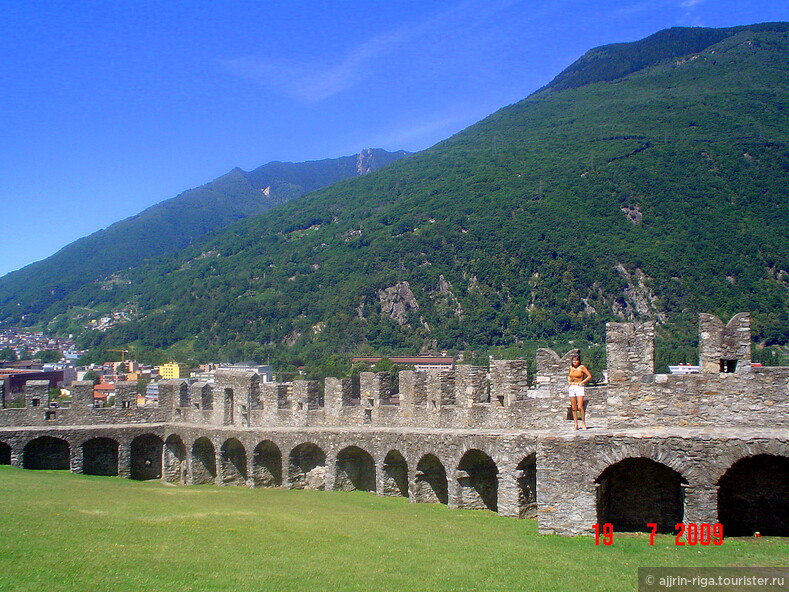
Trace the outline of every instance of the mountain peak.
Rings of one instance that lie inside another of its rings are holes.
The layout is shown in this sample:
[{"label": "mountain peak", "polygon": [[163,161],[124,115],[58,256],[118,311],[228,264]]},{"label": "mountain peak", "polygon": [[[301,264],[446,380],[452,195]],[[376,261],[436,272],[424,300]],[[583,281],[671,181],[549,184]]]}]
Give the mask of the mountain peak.
[{"label": "mountain peak", "polygon": [[623,77],[647,67],[699,52],[731,36],[743,31],[766,32],[789,32],[789,22],[772,22],[726,28],[676,27],[659,31],[641,40],[633,42],[611,44],[597,47],[588,51],[575,62],[556,76],[550,83],[536,92],[567,90],[598,82],[609,82]]}]

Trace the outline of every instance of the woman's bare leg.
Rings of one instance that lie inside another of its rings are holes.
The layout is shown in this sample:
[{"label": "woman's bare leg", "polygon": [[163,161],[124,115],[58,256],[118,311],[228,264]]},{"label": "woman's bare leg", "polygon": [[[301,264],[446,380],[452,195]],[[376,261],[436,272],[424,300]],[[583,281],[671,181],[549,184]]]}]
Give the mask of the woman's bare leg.
[{"label": "woman's bare leg", "polygon": [[571,406],[574,423],[574,430],[578,430],[578,402],[577,404],[578,397],[570,397]]}]

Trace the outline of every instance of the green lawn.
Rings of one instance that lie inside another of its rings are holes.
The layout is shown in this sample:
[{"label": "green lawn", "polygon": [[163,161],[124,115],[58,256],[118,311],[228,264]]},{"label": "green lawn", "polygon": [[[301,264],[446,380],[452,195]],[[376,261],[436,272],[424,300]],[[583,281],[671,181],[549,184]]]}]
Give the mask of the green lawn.
[{"label": "green lawn", "polygon": [[538,536],[534,520],[520,521],[481,511],[452,511],[441,505],[409,504],[405,499],[384,498],[365,493],[294,491],[205,486],[175,487],[156,482],[136,482],[118,478],[81,476],[59,471],[30,471],[0,466],[0,591],[185,591],[338,590],[389,591],[635,590],[637,566],[784,566],[789,556],[789,540],[779,538],[727,539],[722,547],[675,547],[673,537],[659,536],[651,548],[646,535],[617,535],[613,547],[595,547],[592,537]]}]

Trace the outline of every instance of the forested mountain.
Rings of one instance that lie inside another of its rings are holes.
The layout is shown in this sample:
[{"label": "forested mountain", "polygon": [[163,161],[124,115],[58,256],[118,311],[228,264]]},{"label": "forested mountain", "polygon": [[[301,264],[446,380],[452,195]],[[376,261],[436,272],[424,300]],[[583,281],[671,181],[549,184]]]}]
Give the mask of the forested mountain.
[{"label": "forested mountain", "polygon": [[138,214],[69,244],[52,256],[0,278],[0,318],[14,323],[21,313],[33,318],[77,289],[93,282],[117,282],[113,273],[139,265],[144,259],[178,251],[208,233],[246,217],[264,212],[282,203],[349,177],[360,176],[376,170],[406,155],[404,151],[391,153],[380,149],[367,149],[356,155],[301,163],[271,162],[249,172],[236,168],[213,181],[150,207]]},{"label": "forested mountain", "polygon": [[132,270],[110,287],[88,284],[37,314],[53,328],[65,328],[81,306],[127,310],[131,320],[104,332],[91,332],[84,343],[100,347],[167,348],[195,358],[243,358],[292,355],[308,361],[351,352],[386,352],[432,348],[474,348],[556,336],[600,340],[607,320],[638,319],[683,329],[673,335],[680,342],[700,310],[726,318],[739,311],[753,311],[755,337],[764,343],[787,343],[789,334],[789,24],[777,23],[721,30],[687,28],[666,30],[642,41],[593,49],[537,93],[496,113],[434,147],[364,177],[346,180],[235,224],[163,260]]}]

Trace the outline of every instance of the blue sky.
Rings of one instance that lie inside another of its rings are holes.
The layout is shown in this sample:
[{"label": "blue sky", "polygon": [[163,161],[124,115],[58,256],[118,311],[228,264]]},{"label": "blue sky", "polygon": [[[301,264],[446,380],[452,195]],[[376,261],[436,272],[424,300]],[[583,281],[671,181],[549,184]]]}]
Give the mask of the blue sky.
[{"label": "blue sky", "polygon": [[297,161],[339,157],[370,148],[422,150],[541,87],[590,48],[609,43],[633,41],[674,25],[719,27],[789,19],[789,4],[765,0],[459,0],[408,1],[394,0],[262,1],[0,0],[0,195],[5,225],[0,237],[0,275],[48,256],[67,244],[192,187],[203,184],[237,166],[248,171],[272,160]]}]

